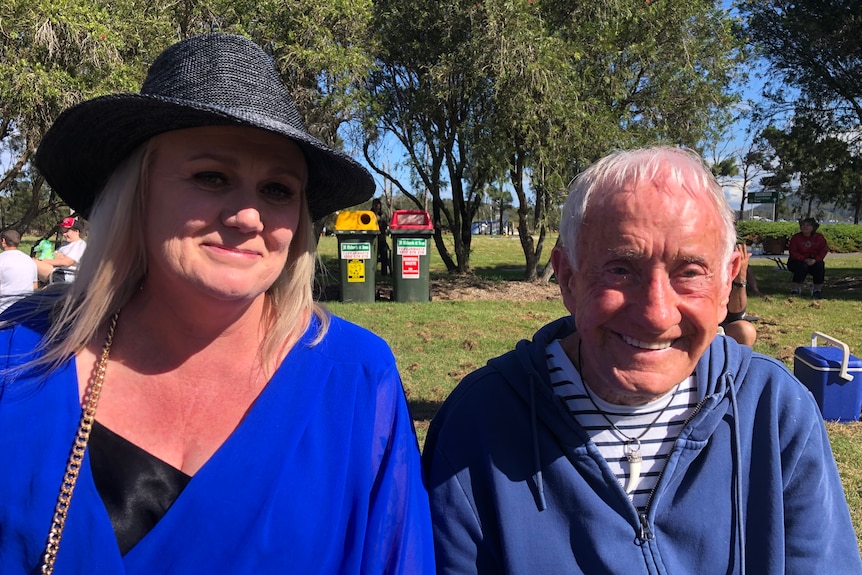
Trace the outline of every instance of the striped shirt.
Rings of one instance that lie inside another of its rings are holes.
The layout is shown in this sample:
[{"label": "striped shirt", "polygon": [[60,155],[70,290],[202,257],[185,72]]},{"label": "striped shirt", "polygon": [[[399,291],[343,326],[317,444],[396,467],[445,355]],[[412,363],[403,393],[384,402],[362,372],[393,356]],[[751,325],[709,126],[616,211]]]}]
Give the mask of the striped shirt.
[{"label": "striped shirt", "polygon": [[[697,386],[695,377],[688,377],[667,394],[645,405],[631,406],[612,404],[601,399],[591,390],[588,396],[580,375],[560,344],[559,339],[548,344],[546,351],[547,364],[553,388],[574,418],[589,435],[625,490],[632,467],[625,455],[629,438],[639,438],[642,459],[639,476],[627,494],[640,513],[645,511],[652,491],[658,480],[674,443],[684,424],[697,405]],[[614,423],[627,438],[611,425],[608,420]]]}]

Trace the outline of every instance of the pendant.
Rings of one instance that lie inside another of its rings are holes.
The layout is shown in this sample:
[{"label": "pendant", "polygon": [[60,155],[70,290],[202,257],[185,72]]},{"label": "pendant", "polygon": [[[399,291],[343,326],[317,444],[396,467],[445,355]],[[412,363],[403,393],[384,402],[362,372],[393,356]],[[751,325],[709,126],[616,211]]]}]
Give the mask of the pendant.
[{"label": "pendant", "polygon": [[625,487],[626,494],[630,494],[640,480],[641,465],[643,458],[640,452],[640,442],[637,438],[627,443],[625,449],[625,455],[629,465],[628,475]]}]

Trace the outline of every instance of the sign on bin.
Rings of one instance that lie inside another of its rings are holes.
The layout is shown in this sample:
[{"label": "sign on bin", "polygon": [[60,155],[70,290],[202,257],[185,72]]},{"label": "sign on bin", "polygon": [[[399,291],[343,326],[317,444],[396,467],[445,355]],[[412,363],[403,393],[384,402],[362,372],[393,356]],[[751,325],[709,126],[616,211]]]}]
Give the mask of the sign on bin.
[{"label": "sign on bin", "polygon": [[347,261],[347,281],[351,283],[360,283],[365,282],[365,263],[363,259],[351,259]]},{"label": "sign on bin", "polygon": [[427,255],[427,240],[423,238],[398,238],[396,242],[396,254],[401,256],[401,272],[400,277],[404,279],[421,279],[420,270],[420,257]]},{"label": "sign on bin", "polygon": [[347,260],[364,260],[371,259],[371,242],[350,242],[346,241],[341,243],[341,258]]},{"label": "sign on bin", "polygon": [[420,279],[420,260],[418,255],[403,255],[402,260],[401,277],[405,279]]},{"label": "sign on bin", "polygon": [[403,256],[423,256],[427,254],[427,240],[423,238],[398,238],[396,244],[396,254]]}]

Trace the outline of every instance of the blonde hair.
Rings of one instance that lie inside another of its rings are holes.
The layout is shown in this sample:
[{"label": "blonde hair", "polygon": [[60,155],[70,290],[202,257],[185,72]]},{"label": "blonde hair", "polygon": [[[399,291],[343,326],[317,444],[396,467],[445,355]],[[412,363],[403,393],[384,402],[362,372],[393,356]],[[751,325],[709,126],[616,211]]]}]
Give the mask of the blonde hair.
[{"label": "blonde hair", "polygon": [[[53,370],[92,341],[114,313],[122,309],[140,287],[147,272],[147,259],[145,249],[145,222],[142,217],[148,200],[148,171],[155,147],[150,140],[132,153],[117,167],[99,195],[91,212],[89,242],[73,283],[50,286],[27,297],[36,303],[26,314],[34,317],[50,307],[52,315],[51,325],[41,344],[39,357],[23,367],[47,366]],[[319,329],[311,345],[320,341],[328,329],[329,313],[313,299],[313,287],[316,259],[316,244],[306,196],[303,192],[299,223],[290,246],[285,268],[265,293],[266,303],[260,328],[262,336],[259,353],[263,370],[270,377],[277,368],[283,352],[298,341],[310,324],[312,316],[319,318]],[[20,314],[0,324],[0,329],[22,320]]]}]

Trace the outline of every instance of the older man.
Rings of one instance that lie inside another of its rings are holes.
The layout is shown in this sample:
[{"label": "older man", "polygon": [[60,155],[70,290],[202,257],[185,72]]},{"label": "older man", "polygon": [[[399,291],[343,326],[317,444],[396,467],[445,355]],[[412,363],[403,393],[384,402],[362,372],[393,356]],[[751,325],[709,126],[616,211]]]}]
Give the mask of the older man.
[{"label": "older man", "polygon": [[423,453],[434,523],[439,573],[642,573],[707,574],[862,573],[862,566],[844,495],[819,411],[808,391],[778,362],[717,334],[740,265],[732,214],[718,184],[695,153],[664,147],[614,153],[590,167],[572,185],[560,229],[564,247],[555,249],[552,257],[564,304],[572,316],[554,322],[462,381],[433,420]]}]

